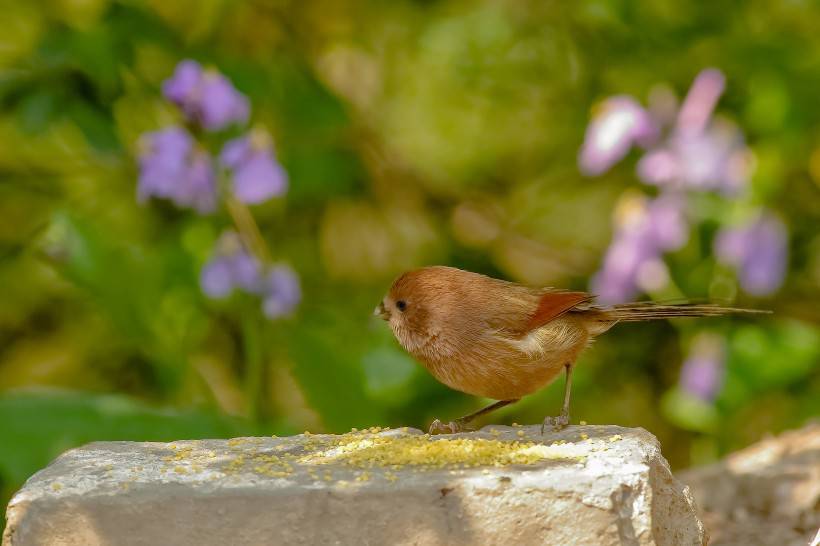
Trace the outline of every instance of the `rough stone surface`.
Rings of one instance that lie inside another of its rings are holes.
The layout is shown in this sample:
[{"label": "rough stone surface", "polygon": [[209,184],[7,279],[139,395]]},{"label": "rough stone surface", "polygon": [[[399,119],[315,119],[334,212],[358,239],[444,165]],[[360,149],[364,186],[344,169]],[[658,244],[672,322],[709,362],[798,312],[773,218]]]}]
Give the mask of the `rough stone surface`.
[{"label": "rough stone surface", "polygon": [[706,542],[690,493],[672,475],[655,438],[644,430],[605,426],[572,426],[562,432],[541,434],[538,427],[493,427],[471,433],[430,437],[414,429],[357,432],[340,436],[304,435],[284,438],[184,441],[173,443],[98,442],[67,452],[30,479],[7,507],[8,525],[3,536],[3,546],[61,545],[238,545],[253,544],[450,545],[499,544],[694,545]]},{"label": "rough stone surface", "polygon": [[716,464],[679,473],[679,479],[691,486],[705,523],[712,538],[711,546],[754,546],[758,545],[805,546],[820,536],[820,423],[813,423],[803,428],[764,440],[728,456]]}]

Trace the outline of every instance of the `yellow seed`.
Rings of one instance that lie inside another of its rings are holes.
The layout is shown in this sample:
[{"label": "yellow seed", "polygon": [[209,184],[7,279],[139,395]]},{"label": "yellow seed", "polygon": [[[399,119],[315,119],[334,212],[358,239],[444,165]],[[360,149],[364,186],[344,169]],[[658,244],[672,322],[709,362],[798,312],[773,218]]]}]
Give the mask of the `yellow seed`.
[{"label": "yellow seed", "polygon": [[580,425],[584,426],[587,425],[587,422],[582,420],[581,422],[580,420]]},{"label": "yellow seed", "polygon": [[[289,454],[286,458],[302,464],[316,465],[337,462],[359,469],[390,468],[396,471],[409,464],[414,472],[452,467],[504,466],[514,464],[533,464],[545,459],[568,458],[572,457],[555,451],[550,447],[526,441],[513,442],[481,438],[451,438],[433,439],[426,435],[390,436],[374,436],[350,435],[333,441],[319,452],[312,452],[299,456]],[[281,462],[287,469],[291,468],[288,462]],[[516,433],[524,437],[525,431],[521,430]]]}]

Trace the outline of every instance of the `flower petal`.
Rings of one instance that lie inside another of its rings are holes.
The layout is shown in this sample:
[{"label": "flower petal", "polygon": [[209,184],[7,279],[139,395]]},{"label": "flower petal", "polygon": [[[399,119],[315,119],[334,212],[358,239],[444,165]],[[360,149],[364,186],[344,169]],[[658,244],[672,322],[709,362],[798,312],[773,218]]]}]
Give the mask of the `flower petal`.
[{"label": "flower petal", "polygon": [[247,204],[257,204],[284,193],[287,187],[287,176],[282,168],[269,153],[261,151],[254,153],[242,164],[235,170],[233,189],[237,199]]}]

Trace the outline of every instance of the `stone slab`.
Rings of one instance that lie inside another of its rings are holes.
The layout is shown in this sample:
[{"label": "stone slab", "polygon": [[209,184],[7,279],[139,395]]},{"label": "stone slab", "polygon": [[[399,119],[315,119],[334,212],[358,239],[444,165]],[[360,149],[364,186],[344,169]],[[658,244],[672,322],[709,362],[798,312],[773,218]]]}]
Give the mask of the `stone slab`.
[{"label": "stone slab", "polygon": [[67,452],[30,479],[9,504],[3,546],[174,545],[344,544],[359,545],[591,544],[602,545],[704,545],[705,534],[688,489],[674,478],[654,436],[644,430],[609,426],[574,426],[541,435],[539,426],[516,427],[490,426],[476,432],[431,437],[414,429],[371,430],[339,435],[302,435],[284,438],[262,437],[165,443],[97,442]]}]

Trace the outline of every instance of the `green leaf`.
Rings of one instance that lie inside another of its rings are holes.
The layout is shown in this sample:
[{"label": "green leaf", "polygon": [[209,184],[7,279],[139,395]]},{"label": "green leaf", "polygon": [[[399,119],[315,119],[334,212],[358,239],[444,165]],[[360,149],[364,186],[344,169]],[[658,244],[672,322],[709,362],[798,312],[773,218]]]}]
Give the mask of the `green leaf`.
[{"label": "green leaf", "polygon": [[144,251],[115,242],[116,235],[96,228],[94,223],[76,218],[66,213],[57,213],[46,237],[46,253],[52,256],[59,271],[88,295],[102,309],[122,336],[123,341],[146,356],[154,367],[165,389],[171,389],[176,385],[187,366],[187,356],[203,337],[207,320],[199,304],[200,298],[195,274],[189,258],[172,239],[166,246]]},{"label": "green leaf", "polygon": [[4,481],[19,484],[65,450],[90,442],[104,440],[163,441],[204,438],[220,438],[259,433],[248,423],[212,413],[190,411],[158,410],[121,395],[103,395],[66,391],[22,391],[0,395],[0,475]]},{"label": "green leaf", "polygon": [[362,361],[365,377],[365,389],[370,396],[384,405],[391,407],[399,407],[407,403],[413,397],[413,391],[410,384],[420,368],[405,352],[395,347],[386,346],[377,348],[365,354]]},{"label": "green leaf", "polygon": [[[66,450],[94,441],[115,440],[142,441],[169,441],[189,439],[220,438],[257,435],[262,432],[246,422],[207,412],[163,410],[152,408],[124,396],[104,395],[65,391],[23,391],[0,395],[0,503],[4,507],[10,496],[28,478]],[[0,516],[0,529],[5,525]]]},{"label": "green leaf", "polygon": [[690,395],[679,388],[675,387],[664,394],[661,400],[661,408],[664,414],[671,422],[680,427],[691,431],[712,432],[716,430],[719,423],[718,413],[714,405]]},{"label": "green leaf", "polygon": [[807,377],[815,367],[820,355],[820,333],[814,328],[797,320],[783,320],[773,324],[769,323],[745,325],[733,331],[730,342],[731,351],[728,362],[729,373],[739,376],[751,389],[759,391],[782,387]]},{"label": "green leaf", "polygon": [[362,427],[382,423],[381,407],[371,403],[364,389],[365,380],[362,368],[363,339],[361,324],[340,315],[332,316],[328,313],[315,312],[289,335],[289,351],[295,362],[294,374],[312,408],[319,412],[328,430],[340,433],[354,427]]}]

